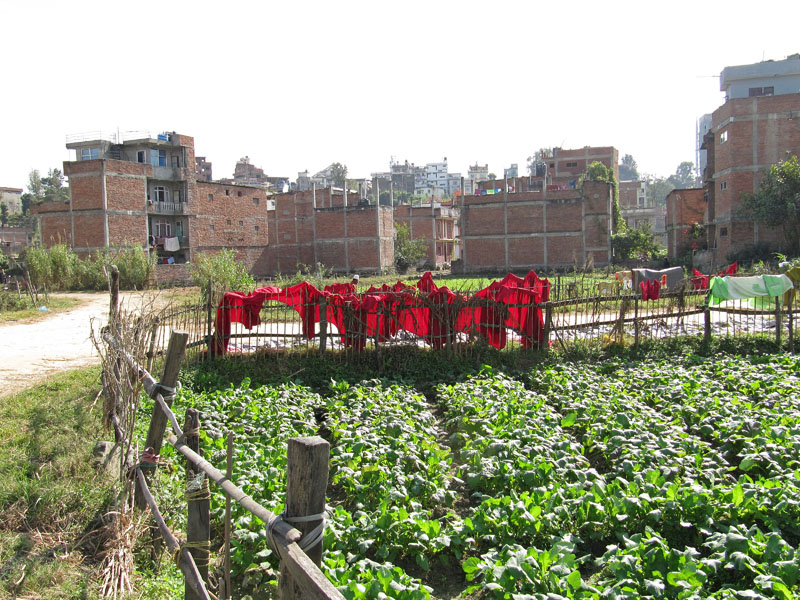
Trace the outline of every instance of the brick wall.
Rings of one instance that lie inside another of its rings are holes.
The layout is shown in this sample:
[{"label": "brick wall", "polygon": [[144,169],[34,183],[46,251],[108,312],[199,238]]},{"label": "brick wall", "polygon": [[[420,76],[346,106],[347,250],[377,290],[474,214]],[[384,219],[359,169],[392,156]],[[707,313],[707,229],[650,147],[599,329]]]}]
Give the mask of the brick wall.
[{"label": "brick wall", "polygon": [[[269,258],[264,262],[271,266],[274,272],[294,272],[302,265],[312,265],[319,263],[338,272],[367,271],[379,271],[392,265],[394,260],[392,239],[393,235],[392,211],[390,207],[379,207],[358,204],[358,195],[348,194],[348,207],[345,211],[343,194],[335,193],[331,196],[330,188],[313,191],[309,190],[273,196],[277,208],[270,212],[269,220],[272,233]],[[378,264],[379,247],[381,260]]]},{"label": "brick wall", "polygon": [[705,238],[697,239],[690,238],[686,231],[693,223],[704,224],[707,219],[706,213],[707,205],[705,198],[705,189],[672,190],[666,197],[667,209],[667,244],[668,256],[673,259],[679,258],[697,242],[698,249],[705,245]]},{"label": "brick wall", "polygon": [[611,185],[600,182],[586,182],[582,190],[564,190],[545,194],[533,192],[510,194],[504,195],[464,197],[461,219],[461,233],[464,247],[463,268],[467,271],[500,270],[521,270],[531,268],[565,267],[578,263],[581,267],[591,256],[595,265],[606,265],[610,258]]}]

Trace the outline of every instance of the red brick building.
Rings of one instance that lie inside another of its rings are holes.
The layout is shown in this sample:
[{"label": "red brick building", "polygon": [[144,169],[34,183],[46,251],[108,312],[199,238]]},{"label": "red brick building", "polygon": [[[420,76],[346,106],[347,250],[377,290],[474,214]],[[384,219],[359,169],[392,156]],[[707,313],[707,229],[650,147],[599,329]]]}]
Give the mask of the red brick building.
[{"label": "red brick building", "polygon": [[677,259],[681,257],[695,245],[698,250],[706,250],[706,237],[703,224],[707,222],[707,203],[705,190],[701,188],[673,190],[667,195],[666,218],[667,245],[668,255],[671,259]]},{"label": "red brick building", "polygon": [[586,181],[581,189],[549,190],[464,197],[461,211],[462,267],[464,272],[570,267],[576,264],[580,267],[591,262],[599,267],[612,261],[610,240],[612,217],[613,185],[604,182]]},{"label": "red brick building", "polygon": [[712,113],[712,127],[704,139],[703,149],[708,152],[707,167],[703,173],[708,202],[706,229],[709,249],[713,252],[715,266],[725,264],[736,253],[758,244],[765,244],[773,249],[781,249],[784,243],[781,231],[753,222],[739,213],[745,196],[756,192],[764,172],[772,165],[786,158],[787,154],[800,155],[800,84],[800,55],[795,55],[782,61],[767,61],[750,65],[727,67],[722,72],[720,86],[727,96],[725,103]]},{"label": "red brick building", "polygon": [[407,226],[409,230],[409,236],[411,240],[424,239],[427,244],[427,251],[426,262],[434,268],[450,262],[460,257],[460,249],[458,239],[458,223],[461,211],[456,207],[444,206],[434,203],[420,206],[400,205],[394,208],[394,220]]},{"label": "red brick building", "polygon": [[[69,244],[77,254],[84,256],[104,247],[127,244],[141,245],[157,255],[160,262],[178,265],[188,263],[196,252],[232,248],[243,263],[256,274],[265,274],[265,248],[268,242],[266,193],[260,188],[197,181],[193,137],[165,132],[154,137],[148,134],[128,135],[126,139],[73,137],[68,139],[67,148],[75,151],[77,160],[64,162],[64,172],[70,183],[70,200],[64,203],[48,202],[36,206],[34,212],[39,219],[42,243],[48,247],[60,242]],[[175,274],[165,272],[164,277],[171,280]]]},{"label": "red brick building", "polygon": [[667,245],[667,237],[665,233],[665,219],[667,210],[665,205],[656,203],[654,198],[649,196],[646,182],[640,181],[621,181],[619,185],[619,200],[621,213],[629,227],[640,228],[646,224],[650,225],[651,230],[659,243]]}]

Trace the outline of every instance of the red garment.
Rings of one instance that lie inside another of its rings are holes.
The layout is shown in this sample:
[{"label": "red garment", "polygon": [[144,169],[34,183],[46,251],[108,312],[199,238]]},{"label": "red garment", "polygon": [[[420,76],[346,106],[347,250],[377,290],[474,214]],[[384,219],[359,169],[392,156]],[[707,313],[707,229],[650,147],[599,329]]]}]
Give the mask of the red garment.
[{"label": "red garment", "polygon": [[649,280],[647,281],[641,281],[640,286],[642,290],[642,301],[655,300],[659,299],[660,295],[660,285],[659,281],[655,280]]}]

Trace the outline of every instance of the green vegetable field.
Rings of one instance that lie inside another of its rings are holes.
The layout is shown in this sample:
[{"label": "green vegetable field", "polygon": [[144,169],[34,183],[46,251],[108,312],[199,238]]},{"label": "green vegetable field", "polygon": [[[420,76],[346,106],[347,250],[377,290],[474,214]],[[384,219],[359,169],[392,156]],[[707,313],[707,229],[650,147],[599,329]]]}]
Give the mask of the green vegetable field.
[{"label": "green vegetable field", "polygon": [[[204,451],[211,462],[225,469],[225,431],[237,434],[234,479],[262,505],[279,512],[285,483],[286,442],[289,437],[320,434],[331,442],[330,516],[322,568],[347,598],[507,598],[511,599],[610,598],[796,598],[800,593],[800,358],[788,355],[742,358],[685,356],[663,361],[544,366],[513,378],[487,368],[472,379],[426,389],[424,395],[412,387],[376,380],[356,384],[335,383],[323,394],[292,384],[252,389],[247,381],[235,389],[201,393],[184,391],[175,404],[179,413],[191,405],[202,410]],[[263,524],[234,504],[234,577],[253,598],[269,595],[277,564],[263,537]],[[221,524],[225,496],[216,488],[212,500],[213,520]]]}]

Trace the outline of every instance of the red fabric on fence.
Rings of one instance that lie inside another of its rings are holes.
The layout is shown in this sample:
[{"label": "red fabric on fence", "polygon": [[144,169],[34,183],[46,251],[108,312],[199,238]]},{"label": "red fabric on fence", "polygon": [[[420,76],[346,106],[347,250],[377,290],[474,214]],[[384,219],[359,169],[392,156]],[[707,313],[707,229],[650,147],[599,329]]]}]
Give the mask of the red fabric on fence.
[{"label": "red fabric on fence", "polygon": [[[506,346],[507,328],[520,332],[524,347],[545,343],[541,308],[531,308],[531,304],[549,301],[550,285],[548,279],[541,279],[532,271],[523,279],[511,274],[476,293],[475,297],[488,301],[483,306],[459,307],[467,302],[467,298],[435,284],[430,273],[425,273],[414,287],[398,282],[393,285],[382,285],[380,289],[371,287],[366,294],[357,295],[352,284],[331,284],[321,292],[307,282],[284,289],[273,287],[260,288],[249,294],[228,291],[221,300],[216,315],[214,353],[224,354],[227,350],[232,323],[242,323],[248,330],[261,323],[259,314],[265,301],[278,301],[297,311],[301,318],[303,335],[309,340],[316,336],[316,325],[320,320],[319,299],[326,298],[326,321],[335,326],[345,347],[363,349],[368,338],[386,341],[402,329],[423,339],[437,349],[456,340],[459,333],[475,330],[486,337],[490,345],[499,348]],[[501,304],[509,305],[503,312]]]},{"label": "red fabric on fence", "polygon": [[648,280],[646,281],[641,281],[640,286],[642,290],[642,301],[655,300],[659,299],[660,295],[660,285],[659,281],[655,280]]},{"label": "red fabric on fence", "polygon": [[[712,276],[704,274],[695,268],[693,268],[693,277],[690,279],[694,290],[702,290],[709,289],[710,280]],[[719,276],[721,277],[738,274],[738,261],[731,264],[721,271],[719,272]]]}]

